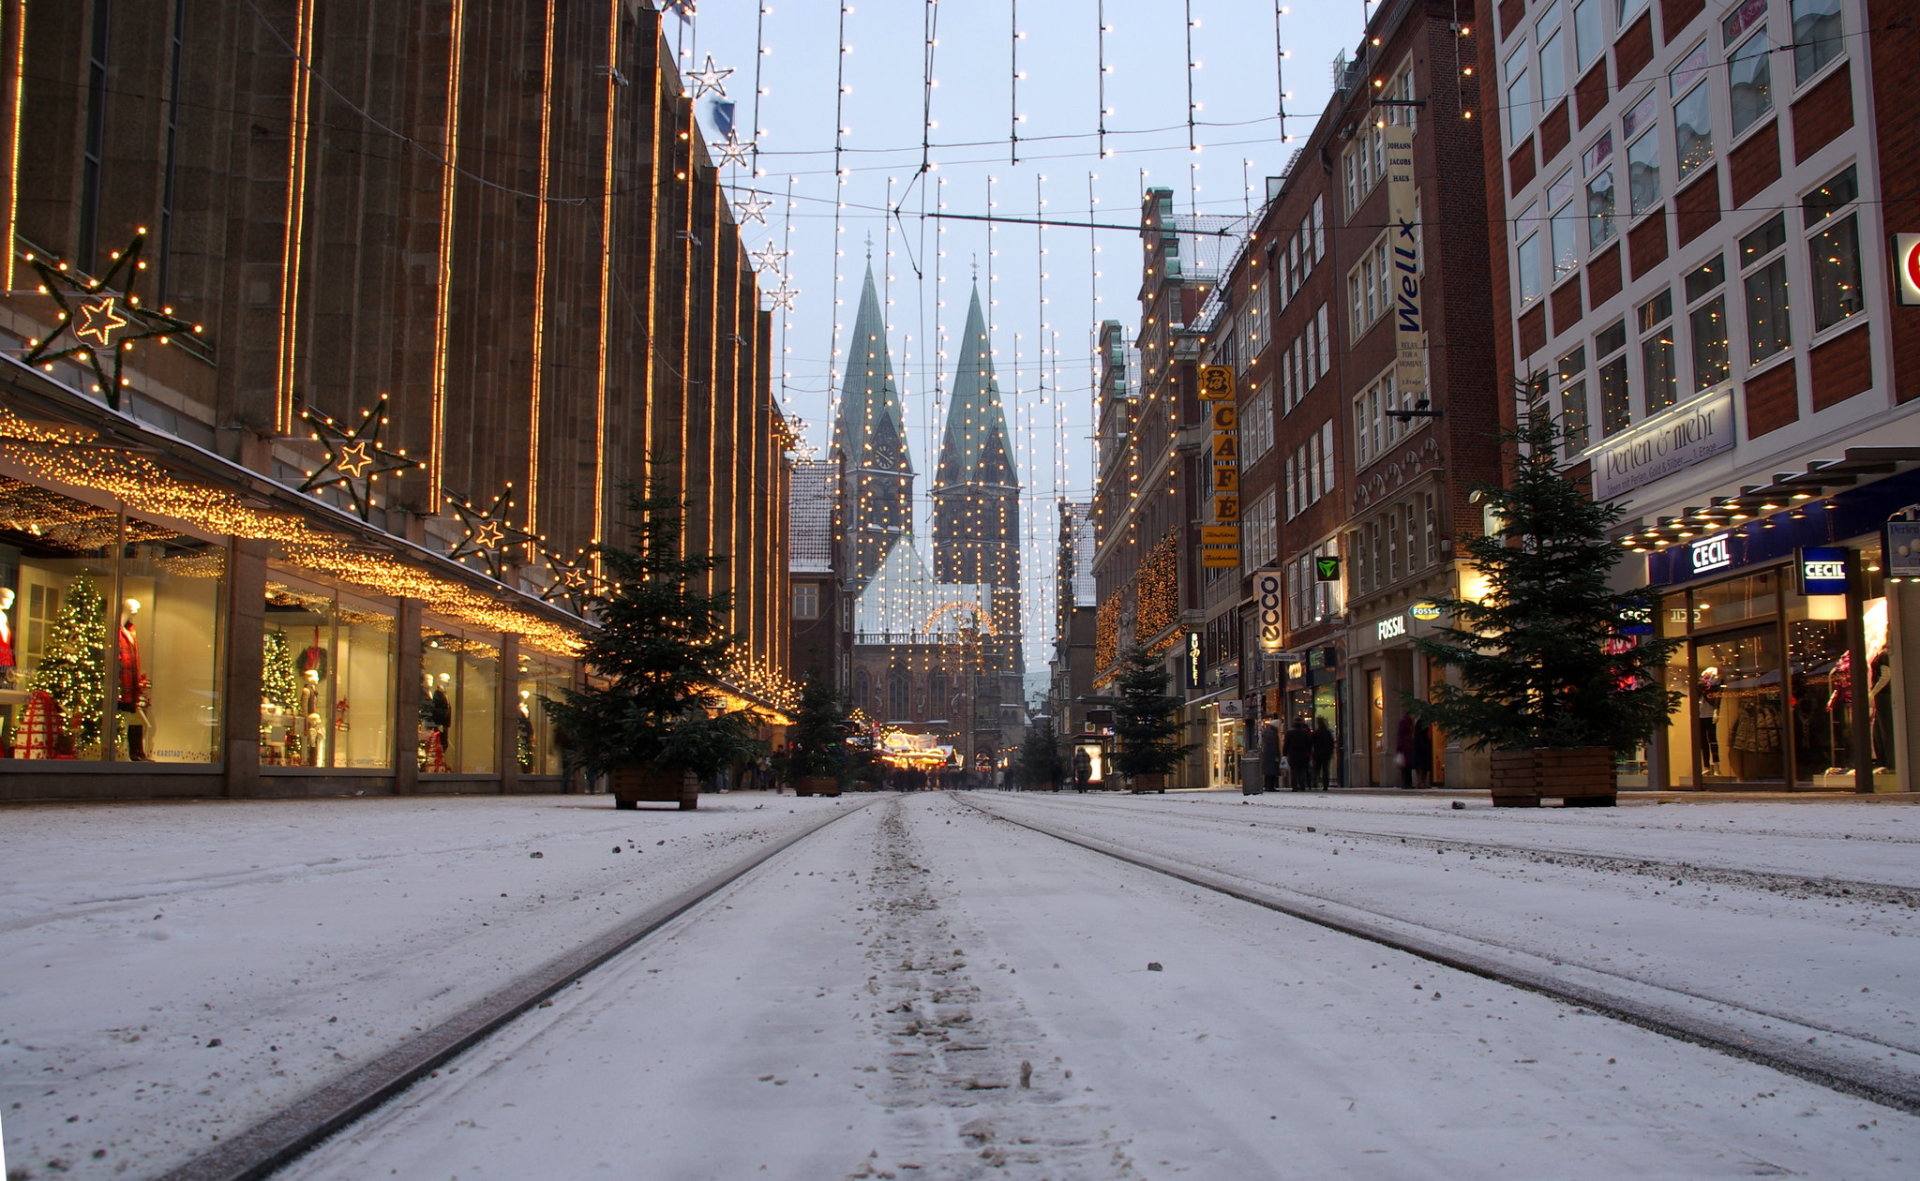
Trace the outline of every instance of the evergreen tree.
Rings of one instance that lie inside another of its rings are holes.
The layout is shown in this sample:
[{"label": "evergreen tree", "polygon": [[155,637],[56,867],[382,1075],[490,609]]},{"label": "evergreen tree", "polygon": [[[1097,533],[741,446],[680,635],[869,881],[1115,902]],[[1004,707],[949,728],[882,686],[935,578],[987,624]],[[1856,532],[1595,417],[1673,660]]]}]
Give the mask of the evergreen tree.
[{"label": "evergreen tree", "polygon": [[1114,709],[1115,765],[1126,776],[1166,774],[1179,764],[1194,747],[1176,740],[1181,724],[1175,716],[1182,699],[1167,694],[1168,676],[1162,662],[1137,645],[1123,652],[1117,682],[1120,700]]},{"label": "evergreen tree", "polygon": [[601,548],[607,586],[589,602],[599,626],[589,637],[581,654],[594,675],[605,683],[581,691],[569,689],[543,703],[591,776],[625,765],[648,764],[693,772],[703,779],[755,752],[750,711],[727,711],[717,690],[730,664],[736,638],[723,630],[729,599],[691,589],[721,561],[713,555],[682,554],[682,504],[675,496],[629,490],[627,504],[640,538],[635,548]]},{"label": "evergreen tree", "polygon": [[1050,788],[1055,786],[1063,776],[1064,766],[1052,720],[1046,717],[1038,717],[1029,728],[1021,749],[1021,778],[1024,785],[1031,789]]},{"label": "evergreen tree", "polygon": [[291,714],[298,712],[300,702],[299,681],[290,644],[285,632],[276,628],[263,633],[262,652],[262,699],[286,713]]},{"label": "evergreen tree", "polygon": [[64,732],[75,740],[77,748],[83,752],[100,741],[102,734],[102,700],[105,682],[108,631],[104,602],[89,573],[81,572],[67,588],[65,600],[48,633],[45,650],[26,688],[47,692],[59,708]]},{"label": "evergreen tree", "polygon": [[1626,754],[1648,739],[1679,703],[1679,694],[1663,688],[1662,670],[1680,640],[1642,637],[1634,644],[1630,631],[1649,627],[1657,589],[1610,590],[1610,575],[1625,553],[1607,534],[1623,513],[1615,504],[1596,504],[1583,488],[1566,479],[1560,457],[1563,428],[1541,403],[1533,402],[1520,428],[1501,439],[1519,447],[1510,482],[1504,487],[1483,486],[1478,490],[1501,524],[1498,531],[1470,539],[1463,548],[1486,582],[1486,597],[1480,601],[1444,596],[1432,600],[1451,616],[1452,624],[1414,643],[1429,659],[1460,670],[1460,685],[1437,685],[1431,702],[1407,701],[1419,722],[1438,726],[1471,748],[1504,750],[1604,747]]},{"label": "evergreen tree", "polygon": [[847,732],[848,713],[844,703],[831,686],[811,677],[801,686],[799,701],[786,736],[786,773],[794,779],[813,776],[840,776],[848,761]]}]

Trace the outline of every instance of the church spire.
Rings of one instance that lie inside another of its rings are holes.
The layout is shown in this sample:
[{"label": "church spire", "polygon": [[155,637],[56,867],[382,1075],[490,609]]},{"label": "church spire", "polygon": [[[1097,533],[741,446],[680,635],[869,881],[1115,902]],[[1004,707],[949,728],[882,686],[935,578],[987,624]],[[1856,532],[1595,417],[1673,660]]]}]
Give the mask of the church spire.
[{"label": "church spire", "polygon": [[902,405],[896,389],[886,342],[886,325],[869,265],[848,344],[831,449],[840,469],[841,491],[837,508],[838,534],[847,558],[842,568],[859,589],[880,566],[894,538],[911,534],[913,472]]},{"label": "church spire", "polygon": [[1012,461],[1013,452],[995,375],[977,286],[972,293],[934,483],[936,497],[943,490],[974,484],[1017,490],[1018,484]]}]

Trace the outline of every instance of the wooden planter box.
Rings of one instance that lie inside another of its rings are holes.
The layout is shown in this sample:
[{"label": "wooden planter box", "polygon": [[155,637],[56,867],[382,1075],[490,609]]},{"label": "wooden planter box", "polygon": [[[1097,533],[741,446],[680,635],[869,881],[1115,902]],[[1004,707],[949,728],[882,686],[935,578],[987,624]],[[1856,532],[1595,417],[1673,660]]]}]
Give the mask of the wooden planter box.
[{"label": "wooden planter box", "polygon": [[841,791],[838,779],[833,776],[802,776],[793,781],[795,796],[815,796],[838,797]]},{"label": "wooden planter box", "polygon": [[1129,791],[1135,794],[1142,794],[1152,792],[1165,793],[1167,776],[1163,774],[1144,774],[1140,775],[1129,776],[1127,780]]},{"label": "wooden planter box", "polygon": [[680,810],[696,810],[698,806],[699,780],[693,773],[657,768],[651,764],[624,766],[612,771],[609,777],[616,808],[626,810],[634,809],[639,802],[677,803]]},{"label": "wooden planter box", "polygon": [[1497,807],[1539,807],[1543,798],[1559,798],[1565,807],[1617,805],[1616,761],[1612,750],[1606,747],[1490,752],[1490,784],[1493,804]]}]

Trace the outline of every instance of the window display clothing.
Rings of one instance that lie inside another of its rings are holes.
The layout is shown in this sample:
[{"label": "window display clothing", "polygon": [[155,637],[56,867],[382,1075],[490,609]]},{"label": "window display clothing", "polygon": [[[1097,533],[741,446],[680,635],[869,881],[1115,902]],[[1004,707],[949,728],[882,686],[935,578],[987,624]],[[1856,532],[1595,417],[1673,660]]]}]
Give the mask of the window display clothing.
[{"label": "window display clothing", "polygon": [[145,711],[149,684],[141,670],[139,650],[132,617],[124,617],[118,630],[118,660],[119,666],[116,704],[119,712],[132,714],[125,729],[129,758],[134,761],[148,761],[145,745],[147,722]]},{"label": "window display clothing", "polygon": [[14,683],[16,662],[13,648],[10,614],[15,598],[15,592],[9,588],[0,588],[0,688],[11,688]]}]

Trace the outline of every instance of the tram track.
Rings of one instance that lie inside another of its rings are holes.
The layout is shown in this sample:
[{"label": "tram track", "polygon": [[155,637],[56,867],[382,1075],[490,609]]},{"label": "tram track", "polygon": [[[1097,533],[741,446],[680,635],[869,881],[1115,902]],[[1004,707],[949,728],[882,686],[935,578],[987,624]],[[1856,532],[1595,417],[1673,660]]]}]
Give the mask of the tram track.
[{"label": "tram track", "polygon": [[649,907],[615,927],[557,956],[340,1076],[311,1089],[208,1150],[160,1175],[158,1181],[247,1181],[267,1177],[316,1145],[387,1103],[455,1057],[485,1040],[504,1026],[578,981],[580,977],[637,945],[741,879],[828,826],[887,797],[877,796],[852,804],[767,845],[689,887]]},{"label": "tram track", "polygon": [[[1863,1035],[1813,1024],[1788,1016],[1490,941],[1297,889],[1253,880],[1034,820],[1014,817],[968,793],[963,802],[985,815],[1137,868],[1498,983],[1572,1004],[1669,1038],[1705,1047],[1910,1114],[1920,1114],[1920,1052]],[[1450,847],[1463,848],[1471,842],[1449,842]]]}]

